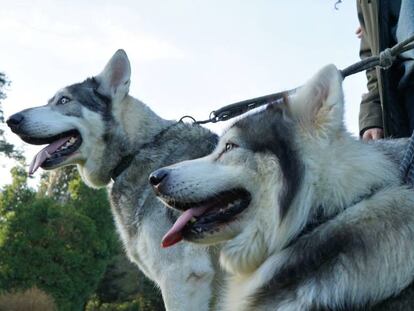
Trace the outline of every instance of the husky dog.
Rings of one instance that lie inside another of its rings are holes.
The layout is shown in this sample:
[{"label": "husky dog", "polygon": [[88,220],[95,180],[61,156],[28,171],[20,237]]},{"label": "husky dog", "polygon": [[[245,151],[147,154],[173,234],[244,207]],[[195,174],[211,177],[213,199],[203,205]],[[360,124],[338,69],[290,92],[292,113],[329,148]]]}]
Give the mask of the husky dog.
[{"label": "husky dog", "polygon": [[47,105],[24,110],[11,116],[7,121],[8,126],[27,143],[39,145],[49,144],[35,156],[30,168],[31,175],[40,167],[48,170],[75,163],[84,181],[92,187],[100,187],[110,184],[110,199],[115,222],[129,258],[151,279],[160,287],[167,310],[183,311],[208,310],[215,273],[214,265],[206,248],[190,244],[181,244],[179,248],[162,249],[160,245],[162,237],[178,216],[173,212],[166,210],[156,198],[147,182],[149,173],[159,167],[179,161],[203,156],[212,151],[217,141],[216,135],[199,126],[164,120],[158,116],[140,101],[128,95],[130,80],[130,63],[124,50],[118,50],[109,61],[102,73],[81,83],[73,84],[58,91],[49,101]]},{"label": "husky dog", "polygon": [[165,245],[172,245],[181,238],[199,244],[221,244],[219,259],[221,265],[229,275],[219,303],[219,310],[242,311],[361,310],[414,310],[414,294],[410,285],[414,277],[414,191],[402,184],[397,161],[381,144],[365,144],[353,138],[345,129],[343,122],[344,108],[341,73],[332,64],[323,69],[294,95],[283,102],[239,120],[222,136],[214,152],[202,158],[187,161],[159,169],[149,176],[156,193],[170,208],[183,212],[162,240]]}]

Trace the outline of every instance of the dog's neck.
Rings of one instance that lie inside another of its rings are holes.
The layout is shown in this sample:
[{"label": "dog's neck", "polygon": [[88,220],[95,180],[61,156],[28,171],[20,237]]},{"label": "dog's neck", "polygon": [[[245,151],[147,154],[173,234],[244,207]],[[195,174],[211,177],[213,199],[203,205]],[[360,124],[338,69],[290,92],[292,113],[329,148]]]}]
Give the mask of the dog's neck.
[{"label": "dog's neck", "polygon": [[117,177],[121,174],[130,166],[132,162],[139,154],[141,150],[145,149],[154,145],[159,145],[161,140],[166,136],[169,130],[173,127],[178,125],[180,123],[176,122],[167,126],[151,137],[146,139],[149,139],[140,143],[137,147],[129,148],[133,150],[129,153],[121,157],[120,161],[118,163],[114,168],[111,173],[111,178],[115,181]]},{"label": "dog's neck", "polygon": [[155,135],[175,122],[166,120],[158,116],[144,104],[138,100],[130,96],[126,96],[123,101],[115,104],[112,110],[112,119],[106,126],[105,132],[103,136],[103,143],[99,146],[95,146],[95,151],[84,165],[79,166],[79,171],[86,182],[93,187],[101,187],[107,185],[110,181],[115,168],[119,165],[125,157],[137,153],[141,145],[152,140]]},{"label": "dog's neck", "polygon": [[151,110],[150,108],[140,101],[128,95],[121,104],[123,106],[114,108],[114,117],[120,124],[125,133],[126,137],[128,137],[128,151],[123,151],[127,153],[136,151],[143,142],[149,141],[162,130],[175,122],[166,120],[160,117]]},{"label": "dog's neck", "polygon": [[[314,149],[319,144],[307,144],[306,147],[314,150],[304,152],[315,157],[305,157],[305,173],[303,185],[305,188],[295,200],[293,208],[290,209],[291,213],[280,225],[287,234],[278,244],[276,249],[282,249],[307,228],[312,228],[320,222],[333,218],[347,208],[370,196],[375,192],[391,184],[398,184],[400,180],[397,162],[392,160],[389,155],[379,150],[376,146],[358,141],[350,137],[348,133],[343,133],[339,139],[333,141],[331,147],[321,152]],[[336,159],[346,159],[340,162]]]},{"label": "dog's neck", "polygon": [[129,166],[130,162],[134,159],[135,155],[139,153],[141,149],[145,148],[151,144],[155,144],[157,139],[172,126],[177,122],[164,120],[152,111],[148,106],[136,99],[128,95],[121,104],[122,105],[121,109],[114,109],[114,118],[120,125],[120,133],[119,137],[115,137],[111,144],[119,144],[120,141],[124,140],[123,148],[119,148],[118,161],[113,161],[113,168],[110,173],[113,178],[119,175]]}]

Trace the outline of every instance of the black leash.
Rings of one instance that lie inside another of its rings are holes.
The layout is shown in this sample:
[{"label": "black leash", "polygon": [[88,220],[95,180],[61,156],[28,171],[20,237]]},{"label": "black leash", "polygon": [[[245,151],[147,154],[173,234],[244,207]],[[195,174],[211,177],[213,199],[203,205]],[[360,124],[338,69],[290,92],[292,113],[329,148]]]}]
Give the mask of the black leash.
[{"label": "black leash", "polygon": [[[282,101],[284,97],[295,93],[300,87],[290,90],[267,95],[234,103],[223,107],[217,110],[211,112],[208,119],[200,121],[196,121],[192,116],[183,116],[180,121],[186,118],[190,119],[196,124],[200,124],[215,123],[228,120],[243,114],[251,110],[265,105],[272,104]],[[342,70],[341,73],[344,79],[349,76],[362,71],[376,67],[386,70],[390,68],[397,57],[401,54],[409,50],[414,49],[414,35],[390,48],[385,49],[377,56],[372,56],[351,65]],[[402,162],[400,166],[401,175],[404,183],[414,186],[414,165],[412,165],[414,158],[414,132],[412,133]]]},{"label": "black leash", "polygon": [[[195,121],[195,119],[189,116],[184,116],[191,118],[197,124],[215,123],[228,120],[232,118],[236,117],[249,111],[264,105],[276,103],[282,100],[284,96],[295,93],[299,88],[267,95],[234,103],[223,107],[217,110],[211,112],[208,119],[200,121]],[[414,35],[390,48],[386,49],[377,56],[372,56],[356,63],[342,70],[341,71],[343,78],[354,74],[377,66],[385,70],[391,67],[397,56],[404,52],[414,48]]]},{"label": "black leash", "polygon": [[397,57],[398,56],[403,53],[414,48],[414,35],[407,39],[397,44],[390,48],[388,48],[383,51],[377,56],[373,56],[369,57],[346,68],[341,71],[344,78],[348,76],[377,66],[385,70],[390,68]]},{"label": "black leash", "polygon": [[235,117],[245,113],[251,110],[259,107],[264,105],[276,103],[284,98],[284,96],[294,93],[296,89],[292,89],[294,90],[280,92],[259,97],[242,101],[225,106],[221,108],[210,113],[209,119],[201,121],[195,121],[196,124],[200,124],[215,123],[228,120]]}]

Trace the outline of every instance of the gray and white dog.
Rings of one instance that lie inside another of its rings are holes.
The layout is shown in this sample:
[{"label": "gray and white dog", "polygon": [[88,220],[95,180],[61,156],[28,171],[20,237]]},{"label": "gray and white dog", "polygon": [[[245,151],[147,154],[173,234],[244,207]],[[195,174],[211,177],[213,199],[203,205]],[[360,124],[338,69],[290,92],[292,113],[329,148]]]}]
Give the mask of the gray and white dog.
[{"label": "gray and white dog", "polygon": [[183,213],[163,239],[168,246],[181,238],[199,244],[221,244],[220,263],[229,275],[219,303],[219,310],[240,311],[361,310],[414,310],[414,297],[411,285],[414,277],[414,191],[402,184],[398,166],[402,148],[400,141],[366,145],[352,137],[345,129],[343,122],[344,107],[341,74],[332,64],[323,69],[294,95],[279,105],[275,105],[237,121],[221,138],[215,151],[203,158],[186,161],[154,171],[149,179],[155,191],[168,206]]},{"label": "gray and white dog", "polygon": [[49,144],[36,155],[30,167],[31,175],[40,167],[47,170],[72,164],[76,164],[84,182],[93,187],[101,187],[110,184],[110,197],[112,210],[117,228],[129,257],[144,273],[160,287],[166,308],[170,311],[208,310],[215,276],[215,268],[207,249],[194,244],[180,244],[178,248],[163,249],[160,245],[162,237],[176,218],[175,213],[165,209],[155,196],[147,181],[149,173],[159,167],[184,160],[203,156],[212,151],[217,141],[216,135],[199,126],[164,120],[158,116],[140,101],[128,95],[130,82],[130,63],[124,50],[118,50],[113,56],[100,74],[81,83],[73,84],[58,91],[49,101],[47,105],[24,110],[11,116],[7,122],[12,131],[29,144]]}]

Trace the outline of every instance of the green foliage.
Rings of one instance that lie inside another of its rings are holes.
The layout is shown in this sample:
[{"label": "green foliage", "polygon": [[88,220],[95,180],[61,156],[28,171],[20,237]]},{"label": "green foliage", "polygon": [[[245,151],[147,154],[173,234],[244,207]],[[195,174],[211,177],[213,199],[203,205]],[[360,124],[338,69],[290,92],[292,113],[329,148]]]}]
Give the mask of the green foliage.
[{"label": "green foliage", "polygon": [[104,275],[100,282],[96,292],[97,298],[100,302],[107,303],[119,301],[127,301],[132,299],[140,290],[141,279],[145,280],[145,278],[139,270],[137,266],[129,261],[123,253],[121,248],[119,254],[114,257],[112,261],[108,266]]},{"label": "green foliage", "polygon": [[158,289],[156,289],[154,284],[142,275],[140,282],[139,281],[140,289],[137,296],[137,301],[140,308],[139,310],[146,311],[163,311],[165,310],[161,295]]},{"label": "green foliage", "polygon": [[[82,310],[84,305],[88,298],[95,290],[109,262],[116,250],[116,239],[105,191],[95,192],[82,184],[74,188],[73,196],[77,198],[65,204],[58,203],[50,198],[40,196],[36,197],[34,192],[27,187],[26,182],[27,176],[20,170],[16,168],[14,172],[12,184],[5,187],[4,191],[0,195],[0,218],[2,222],[0,234],[0,290],[23,289],[36,286],[52,294],[60,310]],[[75,178],[74,183],[79,183]]]},{"label": "green foliage", "polygon": [[5,74],[1,72],[0,73],[0,100],[5,98],[5,95],[3,90],[4,86],[8,84],[8,80],[6,78]]},{"label": "green foliage", "polygon": [[154,284],[142,275],[139,279],[140,288],[137,294],[130,298],[111,302],[102,302],[97,295],[90,300],[86,306],[85,311],[165,311],[164,305],[159,292],[154,286]]},{"label": "green foliage", "polygon": [[[138,269],[136,265],[131,263],[125,256],[125,255],[121,253],[115,257],[113,262],[108,267],[104,276],[101,281],[99,286],[96,292],[96,296],[93,301],[95,304],[95,310],[105,310],[111,306],[116,310],[114,306],[125,306],[124,302],[128,302],[133,305],[137,304],[139,310],[152,311],[160,311],[165,310],[160,292],[155,286],[153,282],[147,279]],[[97,308],[98,304],[101,309]]]},{"label": "green foliage", "polygon": [[[139,302],[136,300],[125,302],[105,303],[101,303],[96,297],[89,301],[85,309],[85,311],[142,311],[139,306]],[[160,310],[154,309],[151,311],[158,311]]]},{"label": "green foliage", "polygon": [[21,165],[12,169],[13,182],[4,187],[0,194],[0,291],[20,291],[35,286],[52,295],[59,309],[65,311],[82,310],[87,304],[87,310],[150,311],[164,311],[163,303],[158,289],[126,258],[115,231],[106,191],[91,189],[82,182],[75,168],[70,167],[44,174],[38,193],[27,186],[27,174]]},{"label": "green foliage", "polygon": [[[69,202],[72,198],[77,196],[77,189],[73,188],[70,192],[69,188],[71,182],[76,183],[80,182],[80,178],[75,166],[67,166],[50,172],[46,172],[42,174],[38,192],[39,196],[47,196],[61,203],[65,203]],[[99,193],[92,190],[91,194],[93,197],[95,193]],[[107,206],[106,200],[105,198],[104,206]]]},{"label": "green foliage", "polygon": [[[4,73],[0,72],[0,101],[6,98],[6,94],[5,93],[4,88],[10,84],[10,83],[6,77]],[[0,107],[0,122],[4,122],[4,118],[2,109]]]},{"label": "green foliage", "polygon": [[28,176],[22,164],[11,169],[12,181],[11,185],[6,185],[2,191],[0,195],[0,215],[2,216],[1,220],[7,220],[9,212],[13,214],[17,207],[23,203],[27,202],[31,202],[35,196],[35,192],[27,186],[27,180]]},{"label": "green foliage", "polygon": [[[0,154],[4,154],[8,157],[13,158],[17,160],[23,160],[24,158],[21,152],[21,151],[15,149],[14,145],[7,142],[4,136],[4,132],[0,126]],[[6,87],[10,85],[10,82],[4,73],[0,72],[0,104],[2,100],[6,98],[5,89]],[[0,106],[0,124],[1,126],[4,122],[4,116],[3,111],[1,105]]]}]

